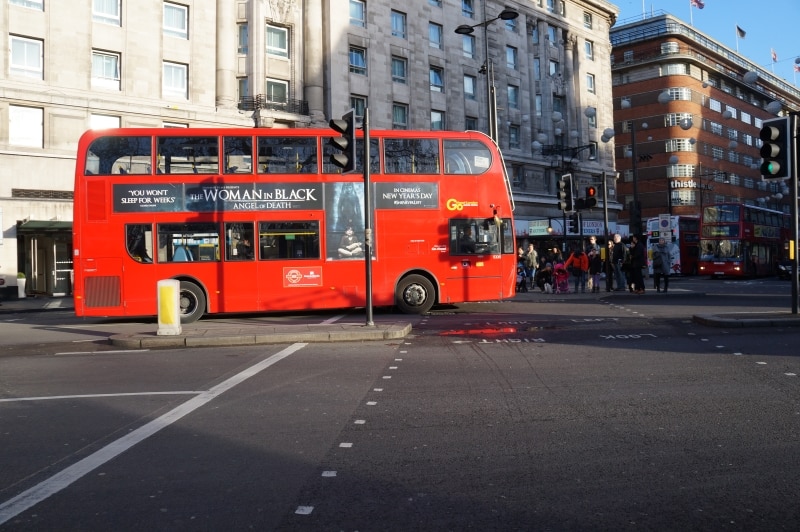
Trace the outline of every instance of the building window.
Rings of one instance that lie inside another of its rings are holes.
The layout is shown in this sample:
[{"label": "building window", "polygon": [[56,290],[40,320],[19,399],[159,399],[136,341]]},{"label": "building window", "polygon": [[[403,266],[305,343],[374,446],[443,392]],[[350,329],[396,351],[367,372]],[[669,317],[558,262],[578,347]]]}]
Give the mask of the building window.
[{"label": "building window", "polygon": [[43,79],[43,41],[14,36],[10,36],[10,43],[11,52],[10,63],[10,70],[11,74],[24,76],[39,79]]},{"label": "building window", "polygon": [[551,76],[555,76],[559,74],[559,65],[558,61],[552,60],[550,60],[549,65],[549,75]]},{"label": "building window", "polygon": [[477,78],[469,75],[464,75],[464,90],[465,98],[469,100],[476,100],[476,88]]},{"label": "building window", "polygon": [[683,63],[670,63],[662,65],[662,75],[684,75],[688,74],[688,65]]},{"label": "building window", "polygon": [[538,25],[535,21],[531,27],[531,44],[538,45],[539,43],[539,32]]},{"label": "building window", "polygon": [[515,33],[517,28],[517,19],[509,19],[505,21],[506,30]]},{"label": "building window", "polygon": [[597,126],[597,118],[596,113],[592,115],[587,117],[587,123],[588,127],[592,128],[596,128]]},{"label": "building window", "polygon": [[682,151],[691,152],[695,151],[694,146],[689,139],[669,139],[666,141],[665,150],[667,152],[671,152]]},{"label": "building window", "polygon": [[10,105],[8,109],[9,123],[9,136],[8,141],[9,145],[43,148],[43,109],[38,108]]},{"label": "building window", "polygon": [[520,127],[517,125],[511,125],[509,128],[509,147],[517,149],[520,148]]},{"label": "building window", "polygon": [[183,39],[188,39],[188,8],[182,5],[165,2],[163,12],[164,34]]},{"label": "building window", "polygon": [[592,60],[594,59],[593,46],[593,42],[586,39],[585,44],[585,55],[587,59]]},{"label": "building window", "polygon": [[721,112],[722,108],[721,107],[721,102],[713,98],[709,98],[709,106],[710,110],[718,112]]},{"label": "building window", "polygon": [[462,0],[461,4],[462,6],[462,15],[469,18],[474,18],[475,13],[474,6],[474,0]]},{"label": "building window", "polygon": [[98,114],[91,114],[89,121],[89,129],[108,129],[119,128],[121,125],[121,120],[119,116],[115,116]]},{"label": "building window", "polygon": [[543,103],[542,96],[541,94],[536,94],[534,103],[535,109],[535,116],[540,117],[542,116]]},{"label": "building window", "polygon": [[629,63],[633,61],[634,57],[634,55],[632,50],[627,50],[629,51],[624,51],[623,55],[623,59],[624,63]]},{"label": "building window", "polygon": [[677,54],[679,51],[679,43],[670,41],[671,42],[666,42],[661,44],[661,54]]},{"label": "building window", "polygon": [[465,130],[477,130],[478,126],[477,123],[477,119],[478,118],[466,116],[468,117],[465,117]]},{"label": "building window", "polygon": [[565,13],[565,2],[562,0],[547,0],[547,10],[563,16]]},{"label": "building window", "polygon": [[120,67],[120,55],[115,53],[96,51],[92,51],[92,86],[96,87],[116,90],[120,90],[121,86]]},{"label": "building window", "polygon": [[547,34],[548,40],[552,46],[557,44],[557,30],[556,26],[548,25],[547,30]]},{"label": "building window", "polygon": [[751,116],[748,112],[742,111],[740,115],[740,118],[743,123],[750,124],[751,122]]},{"label": "building window", "polygon": [[537,57],[533,59],[534,80],[540,80],[541,78],[541,63],[540,58]]},{"label": "building window", "polygon": [[438,49],[442,49],[443,45],[443,27],[439,24],[429,22],[429,45],[434,48]]},{"label": "building window", "polygon": [[351,107],[354,111],[354,115],[357,120],[363,121],[364,114],[367,107],[367,98],[362,96],[351,95],[350,100]]},{"label": "building window", "polygon": [[270,25],[266,25],[266,53],[270,55],[287,58],[289,57],[288,42],[288,28]]},{"label": "building window", "polygon": [[9,0],[9,4],[17,5],[41,11],[43,11],[43,0]]},{"label": "building window", "polygon": [[516,47],[510,46],[506,46],[506,56],[507,68],[514,70],[518,69],[517,68],[517,63],[518,51]]},{"label": "building window", "polygon": [[188,99],[188,65],[169,62],[163,62],[163,82],[162,89],[164,97]]},{"label": "building window", "polygon": [[475,59],[475,37],[471,35],[462,35],[462,51],[464,56],[468,58]]},{"label": "building window", "polygon": [[407,83],[407,60],[404,58],[396,57],[392,57],[392,78],[393,82],[405,84]]},{"label": "building window", "polygon": [[350,0],[350,24],[354,26],[362,27],[366,27],[366,6],[364,1],[360,0]]},{"label": "building window", "polygon": [[439,67],[435,67],[431,66],[429,71],[430,85],[430,90],[436,92],[444,92],[444,82],[443,69]]},{"label": "building window", "polygon": [[403,39],[407,39],[407,26],[406,15],[407,14],[392,10],[391,13],[392,36],[397,37]]},{"label": "building window", "polygon": [[428,0],[429,5],[440,8],[442,7],[442,0]]},{"label": "building window", "polygon": [[120,12],[120,0],[93,0],[92,11],[92,21],[99,22],[119,26],[121,25]]},{"label": "building window", "polygon": [[591,13],[585,12],[584,11],[583,17],[583,21],[584,27],[588,29],[592,29],[593,25],[593,18]]},{"label": "building window", "polygon": [[277,103],[288,103],[288,82],[283,80],[271,79],[267,78],[266,81],[266,93],[267,101]]},{"label": "building window", "polygon": [[351,46],[349,49],[349,71],[352,73],[367,76],[367,64],[366,55],[367,53],[365,49]]},{"label": "building window", "polygon": [[509,108],[519,109],[519,87],[512,85],[508,85],[507,89],[508,103]]},{"label": "building window", "polygon": [[709,123],[709,128],[712,133],[718,135],[722,135],[723,131],[723,126],[719,123],[713,122],[713,121]]},{"label": "building window", "polygon": [[680,126],[684,122],[693,120],[693,115],[690,113],[669,113],[665,115],[665,127]]},{"label": "building window", "polygon": [[250,95],[249,85],[249,81],[248,77],[237,78],[238,100],[241,101],[245,98],[249,97]]},{"label": "building window", "polygon": [[431,130],[445,130],[445,114],[444,112],[432,110],[431,113]]},{"label": "building window", "polygon": [[408,129],[408,105],[395,103],[392,109],[392,129],[396,129],[403,130]]},{"label": "building window", "polygon": [[238,38],[237,53],[246,55],[248,52],[249,34],[248,25],[245,23],[238,25]]},{"label": "building window", "polygon": [[737,119],[738,117],[738,109],[734,107],[727,105],[726,106],[726,113],[730,113],[730,117],[729,118]]},{"label": "building window", "polygon": [[591,93],[596,93],[595,82],[595,76],[592,74],[587,74],[586,77],[586,81],[587,91]]}]

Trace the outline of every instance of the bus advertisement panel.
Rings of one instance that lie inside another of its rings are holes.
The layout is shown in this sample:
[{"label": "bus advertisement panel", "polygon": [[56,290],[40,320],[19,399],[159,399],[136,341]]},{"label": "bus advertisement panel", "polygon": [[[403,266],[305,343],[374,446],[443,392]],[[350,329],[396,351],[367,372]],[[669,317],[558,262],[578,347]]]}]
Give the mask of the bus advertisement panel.
[{"label": "bus advertisement panel", "polygon": [[[515,273],[513,206],[504,163],[496,145],[482,133],[387,131],[371,132],[371,189],[366,192],[361,174],[344,175],[329,160],[332,130],[298,129],[114,129],[86,132],[80,140],[76,168],[74,211],[75,307],[78,316],[144,316],[157,314],[156,281],[171,278],[180,281],[182,322],[192,322],[206,313],[274,311],[360,307],[366,304],[365,239],[371,236],[372,300],[376,306],[395,306],[408,313],[425,313],[435,304],[508,298],[514,295]],[[373,213],[364,212],[366,193],[371,194]],[[369,214],[373,232],[365,235],[365,217]],[[358,146],[363,162],[363,139]]]},{"label": "bus advertisement panel", "polygon": [[699,273],[719,277],[750,277],[776,274],[777,263],[783,258],[789,242],[789,216],[782,212],[738,203],[721,203],[704,207],[701,228]]},{"label": "bus advertisement panel", "polygon": [[653,273],[651,260],[654,247],[658,244],[659,238],[664,237],[668,248],[670,252],[671,262],[670,268],[673,275],[697,275],[699,248],[699,218],[695,216],[675,216],[665,215],[659,217],[649,218],[647,222],[648,248],[648,263],[649,275]]}]

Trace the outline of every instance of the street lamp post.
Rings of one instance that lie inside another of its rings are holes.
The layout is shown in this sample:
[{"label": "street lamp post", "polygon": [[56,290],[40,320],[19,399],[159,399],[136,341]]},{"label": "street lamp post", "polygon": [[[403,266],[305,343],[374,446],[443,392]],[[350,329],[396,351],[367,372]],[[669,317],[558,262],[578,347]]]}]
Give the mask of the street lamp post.
[{"label": "street lamp post", "polygon": [[487,19],[486,12],[486,5],[489,0],[484,0],[482,5],[483,13],[483,22],[473,25],[460,25],[455,29],[455,33],[462,35],[471,35],[476,27],[482,26],[484,35],[484,46],[485,62],[480,72],[486,74],[486,90],[488,121],[488,134],[496,143],[498,140],[498,127],[493,67],[489,55],[488,32],[488,25],[497,20],[504,20],[504,21],[516,19],[520,14],[516,11],[506,7],[499,15],[491,19]]}]

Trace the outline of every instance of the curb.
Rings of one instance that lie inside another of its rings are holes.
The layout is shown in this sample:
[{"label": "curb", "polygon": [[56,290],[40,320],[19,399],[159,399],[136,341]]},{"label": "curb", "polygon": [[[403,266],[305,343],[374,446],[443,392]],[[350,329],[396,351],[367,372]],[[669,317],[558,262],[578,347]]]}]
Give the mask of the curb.
[{"label": "curb", "polygon": [[109,341],[113,345],[130,349],[155,348],[248,346],[258,345],[295,343],[299,342],[312,343],[324,343],[358,341],[377,341],[397,339],[407,336],[411,331],[411,323],[397,323],[373,327],[352,324],[315,326],[305,325],[257,328],[258,332],[249,332],[226,333],[217,329],[206,329],[196,330],[184,335],[166,336],[159,336],[155,333],[120,335],[110,336]]},{"label": "curb", "polygon": [[767,327],[800,327],[800,316],[794,315],[790,313],[777,313],[772,315],[765,313],[764,317],[756,317],[752,314],[746,314],[732,313],[721,315],[693,315],[692,320],[696,323],[707,326],[725,328],[744,328]]}]

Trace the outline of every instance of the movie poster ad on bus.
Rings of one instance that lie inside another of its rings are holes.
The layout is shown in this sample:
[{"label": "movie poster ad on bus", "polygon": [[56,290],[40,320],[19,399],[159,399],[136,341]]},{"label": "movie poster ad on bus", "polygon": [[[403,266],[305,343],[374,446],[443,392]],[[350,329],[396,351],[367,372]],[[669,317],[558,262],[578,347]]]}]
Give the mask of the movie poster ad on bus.
[{"label": "movie poster ad on bus", "polygon": [[113,186],[114,202],[114,212],[218,212],[241,211],[299,210],[320,210],[323,206],[323,196],[322,185],[317,183],[197,183],[195,184],[122,184]]}]

